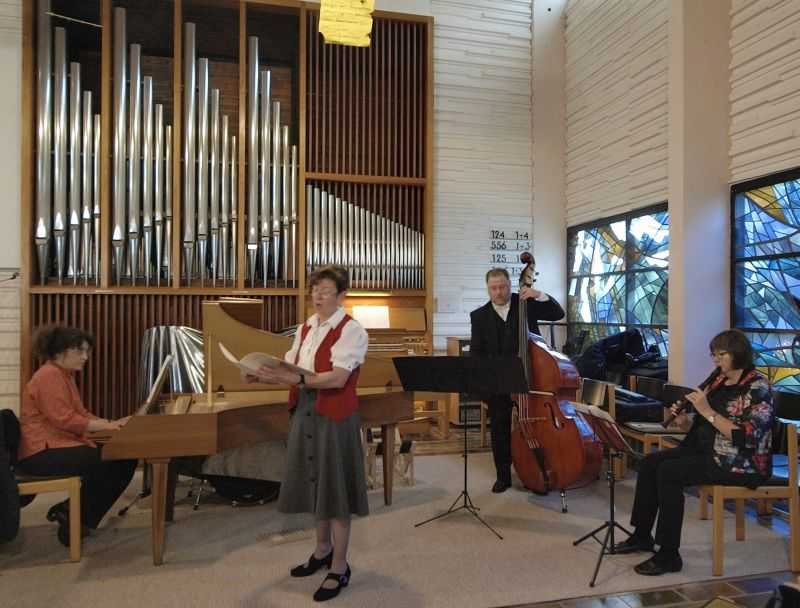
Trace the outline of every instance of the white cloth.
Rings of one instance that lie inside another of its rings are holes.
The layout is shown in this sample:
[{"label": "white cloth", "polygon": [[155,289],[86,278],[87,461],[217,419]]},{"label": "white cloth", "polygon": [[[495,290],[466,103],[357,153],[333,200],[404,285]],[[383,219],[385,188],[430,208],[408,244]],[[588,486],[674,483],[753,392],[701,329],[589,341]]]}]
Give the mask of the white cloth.
[{"label": "white cloth", "polygon": [[[301,349],[302,326],[298,328],[291,348],[284,357],[287,362],[294,363],[299,348],[300,351],[297,366],[313,370],[315,357],[318,349],[327,334],[341,322],[346,314],[342,306],[330,318],[321,323],[318,314],[313,315],[305,322],[310,328]],[[352,317],[344,327],[340,337],[332,347],[331,360],[333,367],[340,368],[350,371],[363,364],[368,347],[368,336],[366,330]]]},{"label": "white cloth", "polygon": [[[510,300],[504,305],[497,305],[492,302],[492,305],[495,311],[500,317],[504,322],[507,321],[508,314],[510,309]],[[535,301],[546,302],[550,300],[550,296],[544,292],[540,292],[540,294]]]}]

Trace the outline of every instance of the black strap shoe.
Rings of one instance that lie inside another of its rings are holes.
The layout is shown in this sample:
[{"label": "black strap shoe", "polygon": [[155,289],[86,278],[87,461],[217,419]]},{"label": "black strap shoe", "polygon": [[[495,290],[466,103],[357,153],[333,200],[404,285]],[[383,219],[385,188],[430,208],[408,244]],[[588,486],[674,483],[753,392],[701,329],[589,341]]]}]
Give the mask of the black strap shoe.
[{"label": "black strap shoe", "polygon": [[638,552],[655,552],[653,540],[639,538],[634,535],[624,541],[613,546],[613,554],[628,554]]},{"label": "black strap shoe", "polygon": [[69,501],[63,501],[52,506],[47,512],[46,519],[51,522],[58,522],[60,523],[68,521],[69,513]]},{"label": "black strap shoe", "polygon": [[[335,597],[339,594],[341,589],[348,586],[351,576],[351,570],[348,564],[345,574],[329,573],[323,581],[323,585],[319,587],[313,596],[314,601],[323,602],[331,599]],[[328,588],[324,586],[324,582],[328,580],[332,580],[337,581],[337,587]]]},{"label": "black strap shoe", "polygon": [[648,576],[659,576],[667,573],[678,572],[682,569],[682,560],[680,556],[670,557],[663,557],[657,554],[633,568],[638,574]]},{"label": "black strap shoe", "polygon": [[312,554],[307,563],[299,565],[291,569],[290,573],[292,577],[306,577],[312,575],[323,567],[327,567],[329,569],[331,566],[333,554],[333,550],[332,548],[328,555],[320,559],[316,558],[312,552]]}]

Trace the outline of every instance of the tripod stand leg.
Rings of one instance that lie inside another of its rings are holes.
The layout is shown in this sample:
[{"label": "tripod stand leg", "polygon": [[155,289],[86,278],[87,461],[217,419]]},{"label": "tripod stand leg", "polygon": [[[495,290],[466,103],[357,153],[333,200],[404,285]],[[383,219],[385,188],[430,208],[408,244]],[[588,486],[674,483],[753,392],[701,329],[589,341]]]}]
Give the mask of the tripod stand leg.
[{"label": "tripod stand leg", "polygon": [[600,542],[595,536],[599,532],[605,529],[609,524],[606,522],[595,529],[587,533],[583,536],[573,542],[573,546],[576,546],[581,543],[588,538],[593,537]]},{"label": "tripod stand leg", "polygon": [[562,505],[562,513],[567,513],[568,511],[566,495],[566,491],[565,490],[561,490],[560,492],[560,496]]},{"label": "tripod stand leg", "polygon": [[612,535],[614,527],[611,523],[607,522],[605,525],[607,526],[607,530],[606,535],[602,544],[602,547],[597,560],[593,576],[590,582],[590,587],[594,587],[595,583],[603,557],[607,554],[607,547],[608,547],[610,538]]}]

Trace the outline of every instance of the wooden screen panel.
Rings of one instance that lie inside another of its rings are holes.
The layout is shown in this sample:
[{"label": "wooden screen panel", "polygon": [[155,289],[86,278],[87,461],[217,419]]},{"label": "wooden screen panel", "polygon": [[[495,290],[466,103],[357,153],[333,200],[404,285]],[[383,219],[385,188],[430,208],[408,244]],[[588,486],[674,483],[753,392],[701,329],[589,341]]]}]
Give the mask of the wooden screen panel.
[{"label": "wooden screen panel", "polygon": [[306,171],[312,173],[419,178],[425,177],[425,152],[427,42],[426,23],[374,17],[370,48],[359,48],[325,43],[318,29],[319,12],[308,11],[307,26],[307,108],[306,119],[308,143],[306,151]]},{"label": "wooden screen panel", "polygon": [[[88,410],[102,417],[116,418],[133,413],[138,406],[138,376],[142,337],[148,328],[160,325],[180,325],[202,330],[202,301],[219,299],[216,295],[110,294],[85,294],[51,293],[30,295],[32,332],[43,325],[58,324],[79,327],[95,335],[96,344],[84,372],[77,377],[82,398]],[[296,296],[272,296],[262,299],[263,305],[264,330],[276,331],[296,323]],[[33,362],[31,370],[38,366]]]}]

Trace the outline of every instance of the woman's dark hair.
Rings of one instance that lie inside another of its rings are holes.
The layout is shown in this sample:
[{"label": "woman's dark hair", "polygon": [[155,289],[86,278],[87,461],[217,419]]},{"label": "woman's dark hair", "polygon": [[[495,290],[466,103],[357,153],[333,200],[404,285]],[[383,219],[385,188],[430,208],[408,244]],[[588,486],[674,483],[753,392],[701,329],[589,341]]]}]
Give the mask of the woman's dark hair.
[{"label": "woman's dark hair", "polygon": [[337,265],[328,265],[316,269],[308,278],[309,287],[312,288],[322,280],[327,279],[333,281],[336,286],[337,294],[347,290],[349,285],[349,274],[345,267]]},{"label": "woman's dark hair", "polygon": [[739,330],[735,329],[729,329],[718,334],[710,341],[709,348],[712,353],[723,351],[727,352],[731,355],[734,368],[747,370],[753,367],[753,350],[751,344],[745,334]]},{"label": "woman's dark hair", "polygon": [[49,361],[54,359],[60,354],[71,348],[80,348],[86,343],[93,349],[95,342],[94,337],[89,333],[77,328],[60,326],[46,326],[38,330],[33,341],[33,354],[39,361]]}]

